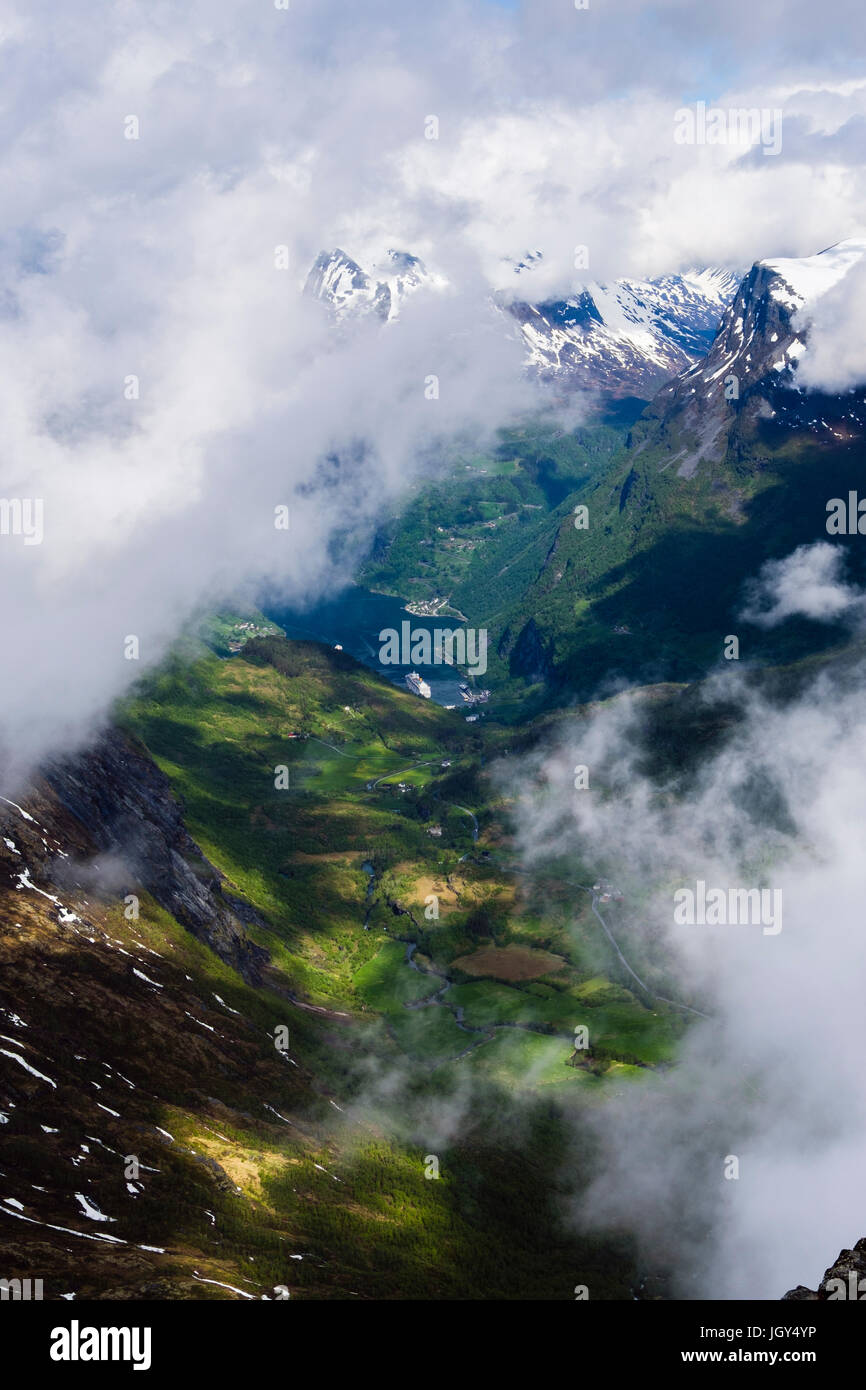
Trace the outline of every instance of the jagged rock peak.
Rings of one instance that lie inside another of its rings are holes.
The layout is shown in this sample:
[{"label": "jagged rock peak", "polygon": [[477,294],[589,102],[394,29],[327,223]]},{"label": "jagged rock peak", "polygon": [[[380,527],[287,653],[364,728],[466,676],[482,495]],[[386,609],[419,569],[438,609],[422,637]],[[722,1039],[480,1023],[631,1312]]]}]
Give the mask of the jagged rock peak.
[{"label": "jagged rock peak", "polygon": [[816,1291],[800,1285],[783,1295],[783,1300],[810,1301],[866,1301],[866,1238],[862,1238],[850,1249],[843,1249],[832,1266],[827,1269]]}]

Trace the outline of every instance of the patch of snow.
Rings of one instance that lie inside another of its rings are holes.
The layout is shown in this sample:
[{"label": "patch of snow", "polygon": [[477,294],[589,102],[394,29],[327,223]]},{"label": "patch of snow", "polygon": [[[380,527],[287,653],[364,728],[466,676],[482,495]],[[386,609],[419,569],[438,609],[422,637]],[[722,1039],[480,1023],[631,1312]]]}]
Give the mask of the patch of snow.
[{"label": "patch of snow", "polygon": [[223,999],[219,995],[214,992],[213,996],[221,1006],[231,1013],[240,1016],[239,1011],[227,1005]]},{"label": "patch of snow", "polygon": [[193,1271],[193,1277],[199,1282],[212,1285],[226,1289],[235,1293],[242,1297],[253,1300],[255,1296],[230,1285],[214,1280],[205,1278],[199,1275],[197,1271]]},{"label": "patch of snow", "polygon": [[294,1122],[290,1120],[268,1104],[264,1102],[264,1108],[272,1113],[285,1123],[294,1127]]},{"label": "patch of snow", "polygon": [[190,1012],[184,1011],[186,1016],[199,1025],[211,1032],[216,1032],[215,1028],[194,1017]]},{"label": "patch of snow", "polygon": [[157,982],[154,981],[148,977],[141,971],[134,967],[133,970],[133,974],[150,985],[160,989],[164,987]]},{"label": "patch of snow", "polygon": [[807,304],[812,304],[847,275],[848,271],[866,254],[866,239],[852,238],[836,244],[813,256],[764,261],[760,263],[779,276],[783,283],[771,289],[772,297],[790,308],[801,308]]},{"label": "patch of snow", "polygon": [[314,1163],[314,1167],[329,1176],[331,1176],[334,1181],[341,1182],[341,1180],[331,1173],[321,1165],[317,1163]]},{"label": "patch of snow", "polygon": [[84,1193],[74,1193],[75,1198],[80,1204],[82,1208],[82,1213],[89,1219],[99,1222],[114,1222],[116,1219],[103,1214],[96,1204],[92,1202]]},{"label": "patch of snow", "polygon": [[31,881],[29,868],[25,866],[25,869],[19,873],[17,887],[29,889],[39,894],[58,906],[61,906],[60,899],[53,895],[40,889]]},{"label": "patch of snow", "polygon": [[51,1229],[65,1234],[69,1234],[80,1238],[126,1245],[128,1242],[120,1238],[105,1234],[88,1233],[41,1221],[10,1210],[0,1205],[0,1213],[19,1219],[46,1229]]},{"label": "patch of snow", "polygon": [[7,1056],[19,1063],[23,1068],[36,1077],[49,1083],[52,1087],[56,1089],[56,1083],[51,1079],[32,1067],[21,1057],[4,1049],[0,1048],[0,1054]]}]

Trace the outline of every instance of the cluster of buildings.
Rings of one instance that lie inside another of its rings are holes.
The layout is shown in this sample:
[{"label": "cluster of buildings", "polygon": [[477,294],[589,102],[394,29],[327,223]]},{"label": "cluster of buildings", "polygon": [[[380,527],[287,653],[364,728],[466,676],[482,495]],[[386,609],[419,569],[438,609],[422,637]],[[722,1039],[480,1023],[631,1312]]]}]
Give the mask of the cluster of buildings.
[{"label": "cluster of buildings", "polygon": [[267,625],[263,626],[250,621],[235,623],[232,629],[233,634],[243,634],[243,636],[232,636],[227,643],[228,650],[233,654],[241,651],[246,640],[251,637],[272,635],[276,629]]},{"label": "cluster of buildings", "polygon": [[605,903],[612,901],[621,901],[623,898],[623,893],[616,889],[607,880],[601,880],[592,885],[592,892],[598,896],[600,902]]}]

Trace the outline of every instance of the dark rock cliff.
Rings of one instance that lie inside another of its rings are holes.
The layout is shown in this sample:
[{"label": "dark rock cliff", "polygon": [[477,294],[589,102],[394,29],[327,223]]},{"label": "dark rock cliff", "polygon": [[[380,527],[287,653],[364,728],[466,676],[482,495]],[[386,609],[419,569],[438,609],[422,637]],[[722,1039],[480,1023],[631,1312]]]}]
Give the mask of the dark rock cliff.
[{"label": "dark rock cliff", "polygon": [[[119,855],[133,877],[167,912],[252,984],[259,984],[270,954],[250,940],[241,921],[238,901],[223,891],[221,875],[205,857],[184,826],[182,809],[171,793],[169,782],[145,751],[117,729],[109,729],[89,751],[43,768],[45,780],[63,805],[86,831],[98,850]],[[243,904],[244,921],[265,925],[254,910]]]},{"label": "dark rock cliff", "polygon": [[783,1300],[816,1301],[866,1300],[866,1238],[861,1238],[852,1249],[843,1249],[834,1264],[827,1269],[816,1291],[801,1285],[783,1295]]}]

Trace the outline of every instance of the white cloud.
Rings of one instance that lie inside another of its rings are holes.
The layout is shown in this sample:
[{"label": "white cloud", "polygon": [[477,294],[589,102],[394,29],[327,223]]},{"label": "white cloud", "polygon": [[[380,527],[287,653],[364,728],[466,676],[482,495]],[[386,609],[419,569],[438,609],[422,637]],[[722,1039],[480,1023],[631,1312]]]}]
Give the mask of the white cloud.
[{"label": "white cloud", "polygon": [[[645,1269],[673,1269],[677,1297],[689,1298],[777,1298],[799,1282],[813,1287],[840,1247],[853,1244],[866,1228],[862,1173],[866,1152],[866,1088],[861,1063],[866,1031],[860,999],[866,952],[862,921],[866,876],[860,844],[866,794],[866,729],[860,669],[844,684],[823,677],[787,706],[769,703],[729,675],[707,694],[707,709],[721,699],[717,730],[731,730],[697,768],[656,782],[645,773],[645,757],[655,751],[645,723],[650,705],[626,698],[599,709],[593,719],[570,722],[542,750],[506,769],[509,788],[521,798],[516,823],[523,864],[545,876],[605,875],[625,893],[622,911],[607,910],[621,948],[658,993],[697,1006],[708,1018],[693,1018],[674,1069],[646,1075],[593,1109],[589,1122],[601,1143],[594,1178],[573,1214],[582,1226],[638,1234]],[[773,937],[755,926],[675,926],[673,890],[698,880],[725,888],[769,885],[782,891],[783,930]],[[597,969],[617,970],[601,933],[588,918],[597,935]],[[590,790],[573,791],[572,772],[577,762],[589,766]],[[728,1155],[739,1159],[739,1179],[723,1177]],[[592,1009],[574,1020],[593,1025]],[[731,702],[741,716],[730,724]]]},{"label": "white cloud", "polygon": [[[674,270],[698,262],[745,266],[758,255],[809,252],[866,221],[865,178],[843,145],[828,158],[825,140],[866,111],[866,89],[856,83],[856,49],[838,42],[848,7],[786,0],[772,24],[742,0],[718,14],[675,0],[575,10],[547,0],[513,11],[452,1],[402,12],[382,0],[361,7],[296,0],[289,11],[217,0],[135,6],[76,0],[46,15],[13,0],[4,11],[0,58],[5,101],[0,173],[6,201],[0,245],[0,450],[3,496],[45,499],[45,544],[31,547],[0,536],[3,604],[2,715],[5,745],[19,761],[81,738],[138,669],[121,658],[123,636],[139,635],[144,661],[157,658],[189,612],[263,576],[280,576],[288,593],[316,592],[345,578],[380,508],[429,462],[431,435],[492,428],[526,404],[517,346],[489,326],[489,291],[513,277],[508,260],[542,248],[534,296],[575,289],[574,245],[590,246],[589,279]],[[340,245],[359,259],[389,243],[417,252],[450,282],[450,296],[418,296],[396,329],[333,341],[328,326],[298,290],[320,249]],[[743,159],[735,148],[676,146],[673,114],[698,81],[712,100],[774,105],[783,86],[785,114],[806,133],[791,157]],[[282,501],[295,508],[289,542],[265,520]],[[423,400],[426,375],[440,375],[440,401]],[[290,272],[274,271],[275,245],[289,247]],[[439,140],[423,137],[428,114],[440,118]],[[140,399],[124,399],[124,381],[138,376]],[[126,117],[140,121],[140,139],[124,139]],[[336,450],[344,461],[338,470],[321,462]],[[749,44],[728,47],[736,32],[749,32]]]},{"label": "white cloud", "polygon": [[784,559],[768,561],[748,591],[748,601],[741,616],[747,621],[763,628],[773,628],[790,617],[803,616],[817,621],[830,622],[845,618],[849,620],[862,614],[866,600],[858,590],[843,581],[844,555],[842,549],[826,542],[801,546]]},{"label": "white cloud", "polygon": [[[798,367],[797,385],[835,393],[866,385],[866,345],[864,341],[863,326],[866,309],[866,256],[848,271],[844,279],[827,291],[807,314],[807,349]],[[865,124],[861,133],[866,132]]]}]

